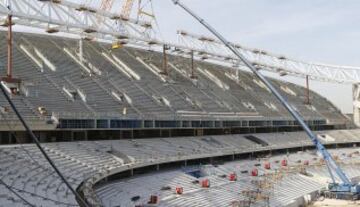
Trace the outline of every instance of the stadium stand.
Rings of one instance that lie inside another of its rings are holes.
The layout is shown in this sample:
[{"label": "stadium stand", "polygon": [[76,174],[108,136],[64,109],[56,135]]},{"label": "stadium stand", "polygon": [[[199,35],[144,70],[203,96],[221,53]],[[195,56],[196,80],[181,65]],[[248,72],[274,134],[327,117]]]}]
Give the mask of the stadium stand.
[{"label": "stadium stand", "polygon": [[[190,60],[179,56],[169,56],[169,75],[161,74],[162,55],[157,52],[127,47],[111,51],[107,50],[110,46],[104,43],[84,41],[84,57],[79,57],[78,41],[73,39],[22,33],[14,33],[14,76],[21,78],[22,82],[19,95],[14,95],[13,98],[21,113],[30,120],[39,120],[43,122],[44,128],[113,128],[206,127],[241,126],[245,124],[257,127],[287,125],[296,125],[278,102],[254,76],[247,72],[241,72],[238,80],[234,80],[231,69],[223,66],[197,61],[195,70],[197,79],[190,79]],[[310,93],[312,105],[304,105],[303,88],[293,84],[272,80],[276,86],[311,125],[317,126],[326,125],[343,125],[348,121],[332,103],[314,92]],[[0,32],[0,64],[4,66],[6,62],[6,55],[5,32]],[[0,106],[3,110],[9,106],[2,100]],[[4,67],[0,67],[0,73],[5,73]],[[8,113],[7,119],[11,118],[12,112]],[[238,120],[248,122],[243,123]]]},{"label": "stadium stand", "polygon": [[[316,155],[311,151],[312,144],[303,132],[285,132],[299,130],[297,124],[263,85],[250,73],[242,71],[238,77],[234,76],[232,68],[195,60],[195,77],[191,77],[190,58],[168,55],[168,75],[162,72],[162,54],[156,51],[127,47],[109,51],[110,44],[84,41],[82,57],[78,47],[78,40],[68,38],[22,33],[14,33],[14,76],[22,80],[21,85],[11,97],[20,112],[42,142],[45,150],[70,183],[91,206],[144,206],[150,200],[160,206],[240,206],[255,191],[258,181],[282,168],[280,160],[286,157],[289,166],[297,165],[305,160],[311,161],[307,172],[313,176],[308,176],[291,168],[289,174],[278,183],[271,186],[271,194],[266,201],[272,206],[295,205],[304,202],[304,195],[313,194],[325,185],[326,172],[322,166],[314,166]],[[0,138],[1,142],[0,149],[0,178],[5,184],[0,185],[0,206],[27,206],[25,202],[17,196],[14,192],[36,206],[78,206],[75,197],[52,169],[35,146],[31,142],[2,94],[0,94]],[[310,93],[311,105],[304,105],[303,87],[272,79],[274,84],[304,118],[312,128],[320,130],[345,128],[350,121],[329,101],[314,92]],[[318,131],[318,137],[329,147],[347,147],[359,144],[359,130],[335,130],[331,131]],[[4,31],[0,33],[0,66],[6,66],[6,40]],[[334,149],[343,162],[356,160],[357,156],[345,156],[356,149]],[[351,177],[355,177],[357,170],[353,170],[350,161],[345,168]],[[265,128],[278,133],[259,133]],[[236,182],[226,178],[235,172],[238,177],[232,177]],[[267,162],[268,171],[262,167],[263,162]],[[144,129],[144,131],[127,131],[127,129]],[[0,67],[0,73],[5,74],[5,67]],[[182,132],[166,130],[182,128]],[[200,127],[210,130],[204,134]],[[195,130],[188,133],[187,128]],[[212,131],[215,127],[221,131]]]},{"label": "stadium stand", "polygon": [[[311,162],[306,171],[313,176],[306,176],[300,173],[291,173],[271,188],[270,206],[285,205],[296,202],[305,195],[316,192],[325,185],[327,176],[325,167],[315,165],[321,159],[313,159],[319,157],[311,150],[312,144],[306,141],[307,137],[300,132],[251,134],[267,144],[259,144],[244,137],[250,135],[231,135],[125,140],[49,143],[42,144],[46,151],[69,181],[73,187],[78,189],[92,205],[115,206],[133,206],[144,203],[154,194],[159,197],[159,206],[195,206],[206,206],[210,203],[220,206],[230,206],[230,202],[238,202],[247,195],[238,196],[238,192],[255,189],[256,185],[250,182],[250,171],[258,164],[259,180],[266,174],[282,167],[278,161],[287,158],[289,167],[307,160]],[[32,203],[42,206],[78,206],[75,198],[56,175],[42,156],[37,148],[32,144],[2,145],[0,149],[1,158],[0,163],[0,170],[1,178],[14,190]],[[330,146],[347,143],[347,147],[359,142],[360,130],[318,131],[319,136],[328,137],[323,139],[324,144]],[[352,168],[358,158],[357,148],[343,148],[330,151],[335,154],[344,162],[345,170],[352,177],[359,174],[357,168]],[[4,205],[26,205],[7,189],[4,185],[0,185],[1,189],[0,203]],[[192,167],[201,168],[201,179],[209,179],[211,187],[205,190],[198,184],[193,183],[197,178],[185,171]],[[226,162],[209,162],[212,158],[228,156],[234,161]],[[238,181],[234,182],[225,179],[230,172],[236,172],[238,176]],[[176,196],[173,191],[178,185],[184,188],[183,196]],[[271,170],[266,170],[261,166],[263,162],[271,162]],[[288,150],[287,154],[276,155],[276,149]],[[140,168],[149,168],[153,170],[141,171]],[[222,199],[214,199],[220,194]],[[268,156],[273,150],[274,156]],[[130,175],[138,175],[134,177],[127,178]],[[131,172],[128,176],[125,172]],[[147,172],[150,174],[140,175]]]}]

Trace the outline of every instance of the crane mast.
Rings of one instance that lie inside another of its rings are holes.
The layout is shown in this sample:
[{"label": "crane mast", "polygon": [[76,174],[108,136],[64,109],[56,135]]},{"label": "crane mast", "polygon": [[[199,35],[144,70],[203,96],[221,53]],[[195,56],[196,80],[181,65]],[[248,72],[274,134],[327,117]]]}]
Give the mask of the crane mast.
[{"label": "crane mast", "polygon": [[[244,64],[246,66],[263,82],[272,93],[281,103],[299,124],[303,129],[310,139],[315,146],[318,152],[320,152],[324,160],[330,175],[332,182],[329,186],[329,190],[336,193],[338,195],[348,194],[357,198],[360,192],[360,184],[353,185],[350,180],[343,171],[337,164],[331,155],[317,137],[311,130],[304,120],[300,115],[286,100],[270,82],[270,81],[255,68],[250,61],[249,61],[226,39],[210,25],[203,19],[196,14],[190,9],[178,0],[172,0],[174,4],[179,6],[183,9],[198,21],[205,27],[214,35],[240,59]],[[337,183],[335,178],[334,173],[338,176],[342,183]]]},{"label": "crane mast", "polygon": [[126,1],[123,5],[121,12],[121,16],[124,18],[129,18],[134,4],[134,0],[126,0]]},{"label": "crane mast", "polygon": [[[123,3],[120,15],[124,18],[128,19],[130,17],[131,13],[135,0],[127,0]],[[112,7],[114,3],[114,0],[102,0],[100,5],[100,9],[104,11],[109,11]]]},{"label": "crane mast", "polygon": [[100,7],[100,10],[107,11],[109,11],[110,10],[112,6],[114,1],[112,0],[102,0]]},{"label": "crane mast", "polygon": [[[135,0],[127,0],[123,3],[120,15],[124,18],[129,18],[134,4]],[[107,11],[109,11],[112,7],[114,3],[114,0],[102,0],[100,6],[100,10]]]}]

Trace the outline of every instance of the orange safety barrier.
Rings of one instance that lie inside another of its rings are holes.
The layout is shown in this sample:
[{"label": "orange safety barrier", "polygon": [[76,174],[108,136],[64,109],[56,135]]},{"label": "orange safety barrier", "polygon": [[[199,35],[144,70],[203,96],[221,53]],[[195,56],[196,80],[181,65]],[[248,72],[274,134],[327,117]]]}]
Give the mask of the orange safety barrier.
[{"label": "orange safety barrier", "polygon": [[264,168],[267,169],[271,169],[271,167],[270,162],[265,162],[264,164]]},{"label": "orange safety barrier", "polygon": [[258,169],[254,168],[251,172],[251,175],[254,176],[258,176]]},{"label": "orange safety barrier", "polygon": [[183,194],[183,188],[181,187],[176,187],[176,194],[180,194],[179,195]]},{"label": "orange safety barrier", "polygon": [[309,160],[305,160],[303,164],[305,165],[309,165]]},{"label": "orange safety barrier", "polygon": [[201,186],[204,188],[209,188],[210,186],[210,181],[207,179],[205,179],[201,181]]},{"label": "orange safety barrier", "polygon": [[229,178],[230,181],[236,181],[237,180],[237,176],[236,173],[230,173]]},{"label": "orange safety barrier", "polygon": [[154,195],[151,195],[150,198],[150,202],[149,200],[148,204],[157,204],[158,202],[158,196]]}]

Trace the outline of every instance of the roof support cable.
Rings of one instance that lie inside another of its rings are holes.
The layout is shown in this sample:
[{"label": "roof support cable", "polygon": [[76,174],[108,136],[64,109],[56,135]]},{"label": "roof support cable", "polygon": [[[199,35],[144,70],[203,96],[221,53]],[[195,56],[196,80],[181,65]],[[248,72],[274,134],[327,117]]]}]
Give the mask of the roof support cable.
[{"label": "roof support cable", "polygon": [[16,143],[20,146],[21,150],[23,150],[26,154],[29,159],[35,163],[40,167],[43,168],[47,168],[43,166],[32,156],[30,151],[24,147],[24,146],[15,132],[14,127],[12,127],[9,123],[10,119],[7,118],[7,116],[1,113],[0,114],[0,120],[1,118],[6,121],[5,122],[10,134],[10,136],[15,138]]},{"label": "roof support cable", "polygon": [[70,184],[63,175],[45,151],[41,145],[38,139],[29,127],[17,109],[15,105],[11,99],[3,85],[4,84],[0,84],[0,88],[6,99],[24,127],[38,148],[45,158],[55,171],[61,179],[69,189],[74,195],[75,196],[77,201],[81,204],[81,206],[89,207],[89,206],[81,196],[76,191]]},{"label": "roof support cable", "polygon": [[7,189],[13,193],[25,203],[30,206],[33,207],[37,207],[33,204],[32,204],[18,193],[13,189],[12,188],[12,187],[7,184],[1,179],[0,180],[0,184],[4,185]]}]

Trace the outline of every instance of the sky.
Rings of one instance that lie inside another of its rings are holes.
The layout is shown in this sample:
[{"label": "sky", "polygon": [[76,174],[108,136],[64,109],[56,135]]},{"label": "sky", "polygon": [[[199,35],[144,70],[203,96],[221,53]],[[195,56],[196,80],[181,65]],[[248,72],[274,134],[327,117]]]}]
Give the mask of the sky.
[{"label": "sky", "polygon": [[[213,26],[229,40],[250,47],[255,47],[304,61],[343,65],[360,66],[360,12],[360,0],[232,0],[181,0],[185,4]],[[181,29],[197,34],[201,34],[210,36],[208,31],[194,19],[179,7],[174,5],[171,0],[153,0],[154,9],[160,28],[160,33],[165,40],[177,42],[176,30]],[[311,89],[321,94],[330,100],[345,113],[352,113],[352,86],[311,81],[310,85]],[[306,80],[295,78],[286,77],[285,80],[304,85]]]}]

